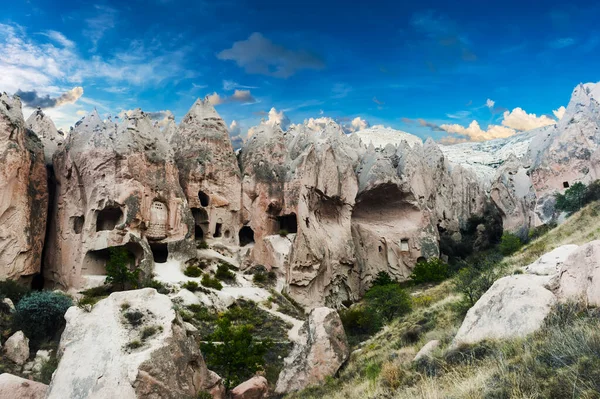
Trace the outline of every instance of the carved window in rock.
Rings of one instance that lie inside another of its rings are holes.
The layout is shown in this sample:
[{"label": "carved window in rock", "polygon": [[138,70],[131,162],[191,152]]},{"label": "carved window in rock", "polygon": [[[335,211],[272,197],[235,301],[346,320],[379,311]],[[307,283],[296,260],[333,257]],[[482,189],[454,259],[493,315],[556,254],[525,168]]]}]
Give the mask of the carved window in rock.
[{"label": "carved window in rock", "polygon": [[402,239],[400,242],[400,250],[403,252],[408,252],[409,250],[409,240],[407,239]]},{"label": "carved window in rock", "polygon": [[564,181],[563,184],[563,188],[569,188],[570,185],[568,181]]},{"label": "carved window in rock", "polygon": [[150,211],[150,220],[146,234],[147,238],[157,240],[159,240],[167,237],[168,225],[168,210],[167,206],[163,203],[159,201],[153,201]]}]

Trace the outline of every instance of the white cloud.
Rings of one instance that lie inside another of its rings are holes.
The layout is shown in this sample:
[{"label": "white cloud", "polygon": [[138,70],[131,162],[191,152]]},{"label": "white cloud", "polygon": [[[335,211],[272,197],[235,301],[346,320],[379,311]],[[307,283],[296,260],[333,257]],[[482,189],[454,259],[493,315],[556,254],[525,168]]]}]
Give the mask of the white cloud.
[{"label": "white cloud", "polygon": [[554,110],[552,111],[555,116],[558,120],[562,119],[566,111],[566,109],[563,105],[556,110]]},{"label": "white cloud", "polygon": [[332,118],[326,117],[320,117],[318,118],[308,118],[310,119],[304,121],[304,124],[311,130],[315,131],[315,132],[319,131],[325,127],[328,123],[335,123],[335,122]]},{"label": "white cloud", "polygon": [[94,17],[85,20],[87,28],[84,32],[85,35],[89,37],[93,44],[92,51],[95,52],[97,48],[98,43],[107,31],[115,27],[118,12],[116,9],[102,5],[95,5],[96,12]]},{"label": "white cloud", "polygon": [[492,99],[487,99],[486,101],[486,105],[489,109],[493,109],[495,105],[495,101],[491,100]]},{"label": "white cloud", "polygon": [[223,89],[227,91],[230,91],[236,89],[256,89],[259,87],[253,86],[242,85],[234,81],[228,80],[223,80]]},{"label": "white cloud", "polygon": [[48,30],[48,31],[41,33],[64,47],[66,47],[70,48],[75,46],[74,42],[68,39],[61,33],[57,31],[52,30]]},{"label": "white cloud", "polygon": [[354,132],[366,129],[369,127],[369,123],[365,120],[364,120],[359,117],[357,117],[352,120],[350,127],[350,132]]},{"label": "white cloud", "polygon": [[225,102],[225,99],[215,92],[213,92],[213,93],[207,96],[208,101],[214,106],[222,104]]},{"label": "white cloud", "polygon": [[241,133],[241,127],[237,121],[235,120],[233,120],[230,125],[229,127],[229,131],[231,136],[239,136]]},{"label": "white cloud", "polygon": [[518,107],[510,111],[504,111],[502,125],[519,131],[525,131],[541,127],[555,124],[556,120],[544,115],[537,117],[536,114],[529,114],[522,109]]},{"label": "white cloud", "polygon": [[207,96],[210,103],[214,106],[226,103],[237,102],[247,104],[255,103],[256,99],[254,98],[249,90],[235,90],[231,96],[227,97],[222,96],[215,92]]},{"label": "white cloud", "polygon": [[444,124],[440,125],[440,128],[445,131],[452,134],[456,134],[468,137],[472,141],[484,141],[493,139],[509,137],[517,133],[515,130],[507,127],[496,125],[489,125],[486,131],[482,129],[477,121],[473,121],[468,127],[456,124]]},{"label": "white cloud", "polygon": [[289,118],[285,115],[283,111],[277,111],[273,106],[268,113],[268,120],[264,122],[273,126],[279,124],[282,130],[287,130],[290,124]]}]

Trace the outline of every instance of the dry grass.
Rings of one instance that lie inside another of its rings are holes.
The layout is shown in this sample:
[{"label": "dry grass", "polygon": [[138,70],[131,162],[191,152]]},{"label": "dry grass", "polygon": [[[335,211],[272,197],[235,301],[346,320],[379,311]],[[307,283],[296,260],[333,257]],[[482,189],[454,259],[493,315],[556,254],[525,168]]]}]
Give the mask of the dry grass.
[{"label": "dry grass", "polygon": [[[595,312],[591,317],[589,311],[570,309],[567,323],[561,314],[564,310],[558,309],[547,327],[527,339],[488,343],[490,349],[485,356],[457,363],[447,361],[449,343],[463,320],[454,307],[460,298],[454,291],[450,280],[437,285],[424,288],[408,288],[413,300],[413,313],[393,322],[366,342],[362,343],[336,378],[329,378],[326,383],[288,396],[294,399],[352,399],[381,398],[412,399],[416,398],[439,399],[451,398],[478,399],[483,397],[496,398],[600,398],[599,387],[595,381],[600,381],[600,319]],[[540,256],[564,244],[582,244],[600,238],[600,202],[594,202],[575,214],[558,227],[530,243],[515,255],[503,261],[503,274],[508,274],[535,261]],[[424,372],[412,363],[415,353],[430,339],[440,339],[443,346],[434,352],[434,374]]]}]

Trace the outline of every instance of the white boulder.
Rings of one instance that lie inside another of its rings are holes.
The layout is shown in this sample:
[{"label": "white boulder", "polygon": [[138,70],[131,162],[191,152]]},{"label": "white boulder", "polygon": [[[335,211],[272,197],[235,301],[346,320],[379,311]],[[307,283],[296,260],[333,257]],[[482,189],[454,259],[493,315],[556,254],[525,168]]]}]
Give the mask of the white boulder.
[{"label": "white boulder", "polygon": [[133,291],[117,292],[100,301],[88,312],[76,307],[70,307],[65,316],[67,324],[59,346],[60,362],[49,389],[48,399],[81,398],[95,399],[106,398],[170,398],[195,397],[199,390],[222,391],[220,378],[208,370],[195,340],[187,334],[182,321],[173,308],[171,300],[166,296],[157,293],[155,289],[147,288]]},{"label": "white boulder", "polygon": [[556,297],[547,287],[551,277],[531,275],[512,275],[497,280],[492,286],[477,302],[468,312],[462,324],[453,341],[453,345],[476,343],[486,339],[502,339],[523,337],[539,329],[552,307],[556,302]]},{"label": "white boulder", "polygon": [[24,365],[29,357],[29,340],[22,331],[18,331],[8,338],[5,343],[4,348],[7,357],[14,362],[19,365]]},{"label": "white boulder", "polygon": [[45,398],[48,386],[42,383],[29,380],[7,373],[0,374],[0,399],[41,399]]},{"label": "white boulder", "polygon": [[417,361],[423,358],[431,356],[432,352],[440,346],[440,341],[438,340],[431,340],[423,346],[415,356],[413,360],[413,361]]},{"label": "white boulder", "polygon": [[569,256],[572,253],[580,246],[571,244],[561,246],[543,255],[533,263],[525,267],[525,271],[530,274],[543,275],[553,275],[559,272],[560,267]]},{"label": "white boulder", "polygon": [[589,306],[600,306],[600,278],[600,240],[596,240],[588,243],[580,247],[569,256],[564,262],[561,268],[558,279],[559,286],[555,292],[560,301],[564,302],[571,301],[581,301]]}]

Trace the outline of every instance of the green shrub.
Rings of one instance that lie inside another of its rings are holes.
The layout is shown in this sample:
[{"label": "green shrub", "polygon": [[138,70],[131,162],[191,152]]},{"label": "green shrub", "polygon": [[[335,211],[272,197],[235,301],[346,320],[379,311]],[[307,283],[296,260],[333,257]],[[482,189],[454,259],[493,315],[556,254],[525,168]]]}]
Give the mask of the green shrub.
[{"label": "green shrub", "polygon": [[184,271],[184,274],[189,277],[200,277],[203,273],[202,268],[201,270],[198,266],[192,265],[188,265]]},{"label": "green shrub", "polygon": [[271,285],[276,281],[277,277],[275,272],[271,271],[268,272],[264,271],[258,271],[253,274],[253,281],[256,285],[263,286],[263,287]]},{"label": "green shrub", "polygon": [[72,299],[64,295],[48,291],[41,291],[31,293],[20,301],[16,307],[13,322],[15,331],[22,330],[35,346],[47,340],[52,340],[58,334],[65,324],[64,315],[69,307],[72,306]]},{"label": "green shrub", "polygon": [[235,273],[231,272],[227,263],[221,263],[217,266],[217,270],[215,274],[216,278],[220,280],[227,281],[234,281],[235,279]]},{"label": "green shrub", "polygon": [[197,399],[213,399],[213,395],[210,393],[206,391],[203,390],[199,392],[196,398]]},{"label": "green shrub", "polygon": [[220,291],[223,287],[219,280],[210,276],[209,274],[204,274],[201,281],[201,284],[206,287],[215,289]]},{"label": "green shrub", "polygon": [[16,306],[20,300],[30,292],[30,288],[23,286],[12,280],[6,280],[4,281],[0,281],[0,297],[5,297],[11,299],[14,305]]},{"label": "green shrub", "polygon": [[457,274],[454,280],[454,289],[463,295],[463,299],[458,309],[460,313],[464,313],[477,302],[482,295],[492,286],[495,280],[499,277],[499,273],[495,269],[493,262],[483,262],[473,265],[468,265],[460,270]]},{"label": "green shrub", "polygon": [[253,338],[253,327],[249,325],[233,325],[229,318],[221,318],[217,323],[217,327],[214,333],[209,336],[206,343],[201,343],[201,349],[208,367],[224,378],[226,387],[230,388],[235,386],[249,378],[264,366],[264,357],[268,350],[273,345],[270,340],[258,341]]},{"label": "green shrub", "polygon": [[415,283],[440,282],[449,277],[449,271],[447,263],[436,257],[433,257],[425,261],[421,261],[417,263],[412,272],[410,279]]},{"label": "green shrub", "polygon": [[391,277],[388,273],[384,271],[380,271],[372,282],[372,286],[382,286],[390,284],[396,283],[396,280]]},{"label": "green shrub", "polygon": [[135,349],[139,348],[143,345],[142,344],[139,340],[133,340],[127,344],[127,348],[132,350]]},{"label": "green shrub", "polygon": [[283,229],[279,230],[278,234],[282,237],[286,237],[289,233],[287,230]]},{"label": "green shrub", "polygon": [[562,194],[558,193],[555,195],[556,201],[555,208],[560,211],[570,214],[574,213],[583,207],[587,203],[586,199],[588,196],[588,189],[586,185],[580,182],[576,182]]},{"label": "green shrub", "polygon": [[105,282],[107,284],[111,284],[117,290],[125,290],[131,288],[137,288],[139,283],[139,277],[141,270],[138,268],[131,270],[131,266],[134,261],[133,255],[123,247],[109,247],[109,258],[106,264],[106,270],[107,276]]},{"label": "green shrub", "polygon": [[377,333],[382,328],[382,320],[378,313],[372,311],[368,308],[363,306],[354,306],[350,308],[340,311],[340,317],[347,335],[351,344],[355,344]]},{"label": "green shrub", "polygon": [[158,293],[166,295],[170,293],[172,291],[165,284],[159,281],[153,279],[149,279],[151,280],[147,280],[144,284],[144,287],[148,288],[152,288],[156,289]]},{"label": "green shrub", "polygon": [[144,341],[148,338],[156,334],[159,330],[160,329],[154,326],[146,326],[142,331],[141,336],[141,340]]},{"label": "green shrub", "polygon": [[40,371],[39,378],[42,383],[46,384],[50,384],[52,376],[58,365],[58,359],[56,356],[55,351],[53,351],[48,360],[44,360],[41,366]]},{"label": "green shrub", "polygon": [[511,255],[518,251],[522,246],[523,244],[521,240],[517,235],[507,232],[502,235],[501,241],[499,247],[500,252],[505,256]]},{"label": "green shrub", "polygon": [[209,246],[207,242],[206,241],[202,241],[198,243],[197,244],[197,249],[209,249]]},{"label": "green shrub", "polygon": [[188,281],[181,285],[182,290],[183,289],[186,289],[192,292],[195,292],[199,290],[200,288],[199,284],[197,282],[193,281]]},{"label": "green shrub", "polygon": [[130,310],[124,314],[124,316],[131,326],[136,327],[141,325],[143,321],[143,313],[138,310]]},{"label": "green shrub", "polygon": [[390,321],[396,317],[399,317],[411,311],[411,300],[409,295],[397,284],[389,284],[384,286],[375,286],[368,290],[365,296],[365,300],[369,310],[375,313],[386,321]]}]

